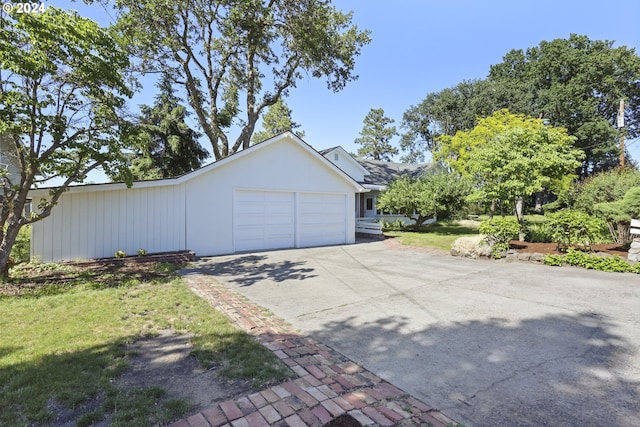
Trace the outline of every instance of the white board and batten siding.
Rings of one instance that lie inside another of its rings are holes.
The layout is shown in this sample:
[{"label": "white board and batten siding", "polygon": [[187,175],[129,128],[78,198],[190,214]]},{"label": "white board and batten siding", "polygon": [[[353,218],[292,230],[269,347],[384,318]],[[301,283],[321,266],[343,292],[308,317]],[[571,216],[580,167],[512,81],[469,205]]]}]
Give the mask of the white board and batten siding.
[{"label": "white board and batten siding", "polygon": [[[154,252],[191,250],[200,256],[227,254],[234,252],[351,243],[355,241],[355,193],[367,190],[294,135],[286,133],[178,178],[136,183],[129,190],[122,184],[87,185],[72,188],[62,196],[49,217],[32,225],[32,256],[47,261],[110,257],[119,249],[133,255],[141,248]],[[45,189],[31,191],[34,206],[49,193]]]},{"label": "white board and batten siding", "polygon": [[[184,223],[184,188],[179,186],[163,186],[151,188],[129,189],[125,188],[107,191],[81,191],[64,194],[59,203],[52,209],[52,215],[32,225],[32,256],[45,260],[67,260],[112,257],[116,251],[123,250],[129,254],[135,254],[141,247],[150,252],[159,252],[185,250],[185,228],[176,225]],[[39,200],[34,200],[35,207]]]}]

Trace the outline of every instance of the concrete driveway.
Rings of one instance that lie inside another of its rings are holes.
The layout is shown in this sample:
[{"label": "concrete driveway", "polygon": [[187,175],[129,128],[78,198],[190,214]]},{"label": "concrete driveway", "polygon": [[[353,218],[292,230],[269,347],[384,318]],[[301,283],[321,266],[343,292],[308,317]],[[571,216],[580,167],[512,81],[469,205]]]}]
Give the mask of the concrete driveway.
[{"label": "concrete driveway", "polygon": [[203,259],[198,267],[317,339],[467,426],[639,426],[640,418],[640,275],[605,273],[565,267],[561,268],[525,263],[502,263],[485,260],[469,260],[411,250],[390,249],[386,242],[368,242],[354,245],[241,254]]}]

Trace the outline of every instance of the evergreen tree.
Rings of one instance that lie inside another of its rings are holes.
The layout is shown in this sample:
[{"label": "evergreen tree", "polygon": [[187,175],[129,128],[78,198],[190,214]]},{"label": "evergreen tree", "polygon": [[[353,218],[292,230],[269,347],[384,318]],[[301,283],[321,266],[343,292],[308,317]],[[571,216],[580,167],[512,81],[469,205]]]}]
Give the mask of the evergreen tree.
[{"label": "evergreen tree", "polygon": [[280,98],[276,103],[269,107],[267,112],[263,118],[262,123],[263,130],[255,132],[252,138],[252,144],[256,144],[264,141],[272,137],[287,131],[291,131],[296,135],[302,139],[305,135],[304,131],[293,131],[301,126],[292,120],[292,112],[284,101]]},{"label": "evergreen tree", "polygon": [[180,99],[175,95],[170,78],[166,74],[157,85],[160,90],[152,107],[142,105],[140,122],[141,136],[136,152],[131,162],[131,169],[135,179],[140,180],[165,178],[178,176],[199,168],[208,156],[208,152],[202,147],[198,141],[200,134],[189,127],[185,120],[188,114],[185,107],[180,104]]},{"label": "evergreen tree", "polygon": [[390,141],[397,133],[395,126],[390,126],[395,120],[384,116],[384,110],[381,108],[377,109],[371,109],[364,120],[364,126],[359,136],[354,142],[363,146],[358,151],[358,156],[370,158],[376,160],[391,160],[392,155],[398,154],[398,150],[391,145]]}]

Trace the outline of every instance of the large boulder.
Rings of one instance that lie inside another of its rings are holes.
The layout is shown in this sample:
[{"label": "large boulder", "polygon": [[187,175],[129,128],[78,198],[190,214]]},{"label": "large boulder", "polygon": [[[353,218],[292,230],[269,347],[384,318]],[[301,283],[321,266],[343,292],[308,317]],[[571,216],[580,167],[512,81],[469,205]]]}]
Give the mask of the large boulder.
[{"label": "large boulder", "polygon": [[472,258],[485,257],[491,257],[491,246],[487,244],[483,235],[476,235],[478,236],[463,237],[459,238],[452,243],[451,254],[452,256],[456,256]]}]

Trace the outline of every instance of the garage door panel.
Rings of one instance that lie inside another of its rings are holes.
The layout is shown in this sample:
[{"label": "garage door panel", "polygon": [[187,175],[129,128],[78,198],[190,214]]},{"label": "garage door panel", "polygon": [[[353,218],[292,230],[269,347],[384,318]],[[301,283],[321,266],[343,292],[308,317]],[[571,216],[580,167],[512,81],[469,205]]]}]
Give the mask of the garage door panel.
[{"label": "garage door panel", "polygon": [[274,249],[294,247],[295,240],[294,213],[294,193],[236,190],[234,197],[234,251],[240,251]]},{"label": "garage door panel", "polygon": [[324,194],[302,193],[300,196],[299,236],[299,245],[303,247],[334,244],[346,244],[346,196],[342,194]]}]

